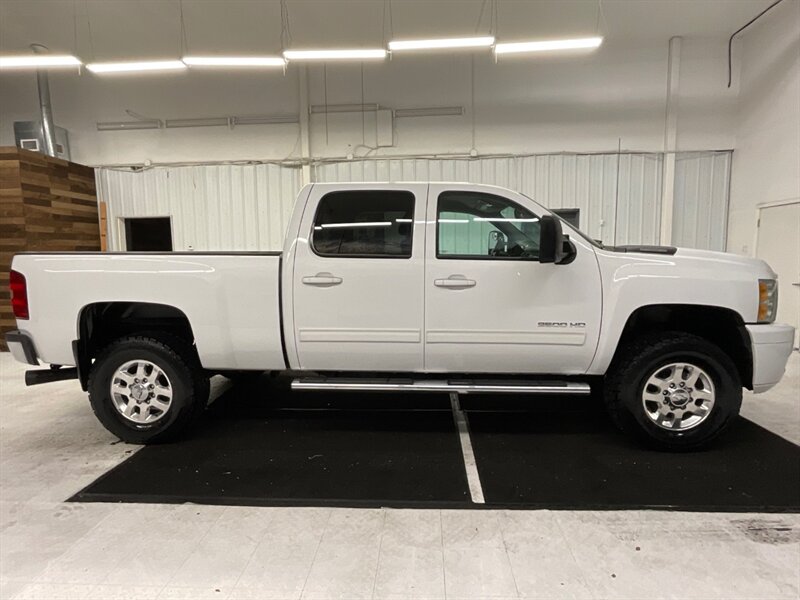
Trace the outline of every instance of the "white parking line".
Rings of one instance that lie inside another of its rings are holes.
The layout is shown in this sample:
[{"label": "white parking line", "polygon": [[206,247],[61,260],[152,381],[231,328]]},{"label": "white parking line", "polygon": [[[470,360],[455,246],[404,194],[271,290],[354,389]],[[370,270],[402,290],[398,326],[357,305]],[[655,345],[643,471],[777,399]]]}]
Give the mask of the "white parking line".
[{"label": "white parking line", "polygon": [[450,394],[451,406],[455,423],[458,430],[466,473],[471,497],[473,503],[481,504],[485,503],[482,487],[481,485],[471,441],[466,414],[461,409],[458,394],[454,392]]}]

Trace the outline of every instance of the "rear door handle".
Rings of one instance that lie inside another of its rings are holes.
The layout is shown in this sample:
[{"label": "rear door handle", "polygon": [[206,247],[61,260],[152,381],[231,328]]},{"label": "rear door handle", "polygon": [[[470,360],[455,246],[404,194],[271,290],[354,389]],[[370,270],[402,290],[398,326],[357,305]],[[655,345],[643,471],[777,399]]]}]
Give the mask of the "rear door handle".
[{"label": "rear door handle", "polygon": [[446,279],[438,279],[434,280],[434,285],[438,287],[457,289],[469,288],[477,285],[475,280],[468,279],[461,275],[452,275]]},{"label": "rear door handle", "polygon": [[320,287],[329,287],[341,284],[344,280],[340,277],[333,276],[331,273],[324,272],[311,276],[302,277],[302,284]]}]

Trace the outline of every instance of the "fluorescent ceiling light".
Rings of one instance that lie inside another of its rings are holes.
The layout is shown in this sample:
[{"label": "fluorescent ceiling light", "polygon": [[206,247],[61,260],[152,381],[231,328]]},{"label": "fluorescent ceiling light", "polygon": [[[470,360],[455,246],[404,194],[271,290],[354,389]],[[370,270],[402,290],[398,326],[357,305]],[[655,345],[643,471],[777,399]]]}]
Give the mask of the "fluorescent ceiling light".
[{"label": "fluorescent ceiling light", "polygon": [[229,57],[223,56],[187,56],[182,59],[183,63],[191,67],[199,66],[214,67],[230,66],[231,67],[284,67],[286,63],[285,58],[274,56]]},{"label": "fluorescent ceiling light", "polygon": [[419,108],[395,109],[394,114],[395,118],[412,117],[444,116],[461,115],[465,112],[462,106],[454,106],[452,107],[441,107]]},{"label": "fluorescent ceiling light", "polygon": [[474,217],[473,220],[475,222],[510,222],[508,223],[526,222],[530,223],[539,221],[538,217],[526,218],[511,218],[489,217]]},{"label": "fluorescent ceiling light", "polygon": [[284,58],[290,61],[295,60],[316,60],[320,61],[335,60],[354,60],[385,59],[387,52],[384,48],[379,49],[352,49],[330,50],[287,50],[283,52]]},{"label": "fluorescent ceiling light", "polygon": [[50,68],[57,67],[81,66],[82,62],[77,58],[69,55],[58,55],[40,54],[42,55],[24,56],[0,56],[0,68],[35,68],[46,67]]},{"label": "fluorescent ceiling light", "polygon": [[474,48],[489,47],[493,45],[495,40],[494,36],[485,36],[483,37],[453,38],[418,40],[411,40],[391,41],[388,46],[390,51],[418,50],[427,49],[443,49]]},{"label": "fluorescent ceiling light", "polygon": [[86,65],[87,69],[94,73],[100,74],[111,73],[127,73],[147,71],[174,70],[179,70],[186,69],[186,65],[182,62],[178,60],[168,60],[164,61],[151,61],[129,62],[107,63],[91,63]]},{"label": "fluorescent ceiling light", "polygon": [[392,223],[388,221],[383,221],[377,222],[367,222],[345,223],[338,223],[322,224],[321,229],[344,228],[353,228],[376,227],[388,227],[392,225]]},{"label": "fluorescent ceiling light", "polygon": [[538,41],[507,43],[499,43],[495,45],[495,54],[501,54],[516,53],[539,52],[579,49],[593,49],[599,47],[603,41],[603,37],[592,37],[588,38],[582,38],[559,40]]},{"label": "fluorescent ceiling light", "polygon": [[161,125],[160,121],[156,120],[142,120],[140,121],[129,121],[107,122],[98,122],[96,125],[98,131],[119,131],[130,130],[153,129],[159,129]]}]

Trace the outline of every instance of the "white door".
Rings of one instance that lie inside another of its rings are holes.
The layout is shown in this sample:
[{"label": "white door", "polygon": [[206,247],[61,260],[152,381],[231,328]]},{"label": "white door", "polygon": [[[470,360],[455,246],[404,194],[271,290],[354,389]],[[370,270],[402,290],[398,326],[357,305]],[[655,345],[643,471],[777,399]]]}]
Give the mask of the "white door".
[{"label": "white door", "polygon": [[601,318],[601,294],[599,268],[590,243],[572,235],[578,253],[571,264],[546,264],[538,262],[539,218],[543,211],[531,200],[519,194],[474,191],[475,187],[450,184],[430,184],[428,202],[425,292],[425,366],[427,371],[503,373],[584,373],[590,364],[597,345]]},{"label": "white door", "polygon": [[312,370],[390,371],[420,371],[423,366],[422,324],[423,320],[424,224],[427,184],[391,185],[356,184],[344,192],[322,185],[313,187],[301,222],[295,255],[293,286],[295,343],[301,368]]},{"label": "white door", "polygon": [[[765,260],[778,275],[779,287],[778,308],[776,321],[794,326],[798,331],[796,335],[800,334],[800,202],[791,203],[760,208],[756,253],[757,257]],[[795,346],[797,348],[797,336]]]}]

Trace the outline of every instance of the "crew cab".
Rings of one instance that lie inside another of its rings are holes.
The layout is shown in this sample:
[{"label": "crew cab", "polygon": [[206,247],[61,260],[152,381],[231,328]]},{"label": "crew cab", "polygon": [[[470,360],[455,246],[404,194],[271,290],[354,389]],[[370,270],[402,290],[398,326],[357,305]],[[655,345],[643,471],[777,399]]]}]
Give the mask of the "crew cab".
[{"label": "crew cab", "polygon": [[5,338],[16,359],[32,365],[47,364],[51,367],[26,372],[30,384],[77,377],[101,423],[119,438],[137,444],[175,438],[208,404],[209,376],[292,370],[294,390],[309,390],[545,394],[564,398],[599,390],[616,425],[665,450],[684,450],[702,446],[723,431],[739,412],[743,387],[762,393],[780,381],[793,345],[794,328],[774,323],[778,292],[775,273],[761,260],[721,253],[670,247],[604,247],[530,198],[510,190],[486,185],[438,183],[309,184],[298,194],[282,252],[25,253],[14,256],[10,277],[12,301],[18,328]]}]

